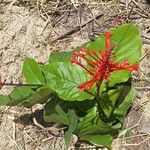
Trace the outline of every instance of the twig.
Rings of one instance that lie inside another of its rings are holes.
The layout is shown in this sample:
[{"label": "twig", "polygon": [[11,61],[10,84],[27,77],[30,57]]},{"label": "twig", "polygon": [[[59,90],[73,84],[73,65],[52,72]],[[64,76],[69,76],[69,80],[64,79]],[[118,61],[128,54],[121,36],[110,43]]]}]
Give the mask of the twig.
[{"label": "twig", "polygon": [[134,87],[138,90],[150,90],[150,87]]},{"label": "twig", "polygon": [[47,19],[46,22],[45,22],[43,27],[40,33],[40,36],[42,34],[48,25],[49,23],[49,19]]},{"label": "twig", "polygon": [[143,38],[150,40],[150,37],[145,35],[142,35],[142,39]]},{"label": "twig", "polygon": [[150,53],[146,52],[142,57],[140,60],[141,61]]},{"label": "twig", "polygon": [[37,108],[36,109],[37,105],[35,105],[31,107],[31,111],[33,116],[33,121],[34,125],[35,125],[39,128],[43,130],[47,130],[53,133],[56,132],[66,129],[66,127],[59,128],[53,127],[45,127],[37,121],[35,114],[35,112]]},{"label": "twig", "polygon": [[95,149],[97,147],[95,146],[83,146],[78,148],[80,149],[78,150],[85,149]]},{"label": "twig", "polygon": [[[130,140],[134,138],[145,136],[148,136],[150,134],[148,133],[144,133],[146,134],[133,135],[134,136],[125,137],[124,139],[126,140]],[[118,139],[121,140],[122,140],[122,139]]]},{"label": "twig", "polygon": [[28,138],[29,139],[33,142],[34,142],[34,140],[26,131],[25,129],[23,132],[25,135],[26,133],[26,135]]},{"label": "twig", "polygon": [[131,1],[138,7],[150,18],[150,16],[138,3],[134,0]]},{"label": "twig", "polygon": [[127,17],[129,20],[134,7],[132,6]]},{"label": "twig", "polygon": [[41,142],[45,142],[54,138],[54,136],[49,137],[41,140],[43,141]]},{"label": "twig", "polygon": [[144,39],[143,40],[144,45],[145,44],[149,44],[150,46],[150,40]]},{"label": "twig", "polygon": [[147,15],[143,14],[136,10],[133,11],[135,12],[141,17],[145,18],[149,18]]},{"label": "twig", "polygon": [[[1,86],[37,86],[41,87],[43,85],[41,84],[30,84],[16,83],[5,83]],[[1,84],[0,83],[0,85],[1,85]]]},{"label": "twig", "polygon": [[126,134],[126,133],[134,128],[138,127],[140,123],[143,118],[144,114],[144,112],[143,112],[138,121],[136,124],[124,130],[120,133],[118,137],[122,137],[121,136]]},{"label": "twig", "polygon": [[75,26],[74,28],[70,30],[59,36],[51,41],[52,43],[67,36],[71,34],[72,34],[77,31],[81,28],[85,26],[85,25],[89,23],[95,19],[102,17],[104,14],[97,14],[97,15],[90,19],[80,25]]},{"label": "twig", "polygon": [[144,140],[138,143],[129,144],[125,144],[122,146],[137,146],[142,144],[150,139],[150,133]]},{"label": "twig", "polygon": [[22,150],[21,149],[17,143],[17,141],[16,141],[10,136],[8,136],[9,138],[12,142],[13,143],[15,144],[18,150]]}]

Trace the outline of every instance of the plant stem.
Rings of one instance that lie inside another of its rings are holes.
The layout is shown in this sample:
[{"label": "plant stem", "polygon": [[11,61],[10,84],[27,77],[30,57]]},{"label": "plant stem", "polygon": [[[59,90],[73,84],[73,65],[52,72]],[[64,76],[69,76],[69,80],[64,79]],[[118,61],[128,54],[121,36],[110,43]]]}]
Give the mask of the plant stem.
[{"label": "plant stem", "polygon": [[96,100],[95,98],[96,102],[98,108],[100,119],[105,122],[107,118],[103,110],[101,103],[99,93],[100,95],[100,86],[97,82],[96,85]]},{"label": "plant stem", "polygon": [[42,84],[30,84],[16,83],[5,83],[1,85],[4,86],[37,86],[42,87]]}]

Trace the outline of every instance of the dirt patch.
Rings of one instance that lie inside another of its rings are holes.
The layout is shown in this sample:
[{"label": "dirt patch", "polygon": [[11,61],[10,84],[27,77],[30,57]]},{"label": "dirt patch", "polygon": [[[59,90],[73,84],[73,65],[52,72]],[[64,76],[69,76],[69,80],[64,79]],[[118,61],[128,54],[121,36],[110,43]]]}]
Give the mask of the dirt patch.
[{"label": "dirt patch", "polygon": [[[23,82],[22,72],[21,69],[23,61],[25,57],[33,57],[40,63],[46,63],[52,50],[69,51],[78,46],[86,42],[94,39],[98,35],[110,28],[128,22],[134,22],[140,29],[144,44],[143,49],[143,57],[140,66],[140,71],[133,75],[133,82],[138,90],[136,101],[132,109],[126,118],[125,125],[125,128],[130,131],[114,141],[114,150],[126,150],[131,149],[146,150],[150,149],[149,145],[150,145],[149,135],[150,131],[149,107],[150,105],[149,100],[150,94],[149,90],[150,84],[150,63],[149,59],[150,43],[150,5],[145,1],[120,1],[116,2],[112,1],[104,2],[94,1],[83,1],[65,0],[57,1],[17,0],[10,1],[1,0],[0,3],[0,75],[6,77],[7,81],[16,83]],[[31,110],[18,107],[1,107],[1,124],[0,131],[1,135],[0,140],[0,150],[61,150],[65,149],[63,138],[63,131],[58,132],[55,136],[51,131],[40,129],[33,123]],[[4,86],[0,92],[3,94],[7,94],[11,91],[13,87]],[[91,146],[83,144],[83,149],[88,148],[95,150],[95,146]],[[23,122],[16,122],[15,120],[22,117],[24,116]],[[103,14],[102,16],[96,17],[97,14]],[[67,32],[73,29],[73,32]]]}]

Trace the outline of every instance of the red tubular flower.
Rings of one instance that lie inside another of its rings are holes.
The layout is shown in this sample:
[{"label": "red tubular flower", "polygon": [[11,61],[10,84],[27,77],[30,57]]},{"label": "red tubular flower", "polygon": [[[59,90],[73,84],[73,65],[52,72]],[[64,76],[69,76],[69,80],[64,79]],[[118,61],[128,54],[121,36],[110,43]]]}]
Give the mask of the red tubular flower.
[{"label": "red tubular flower", "polygon": [[[84,68],[87,72],[89,74],[92,76],[90,80],[85,82],[78,86],[82,91],[86,90],[90,90],[92,86],[94,83],[98,83],[100,85],[104,79],[108,79],[111,73],[117,70],[126,70],[131,71],[139,69],[137,64],[133,65],[130,65],[128,61],[129,60],[127,60],[122,63],[113,62],[112,59],[115,56],[111,54],[113,49],[111,46],[111,38],[110,40],[111,35],[110,32],[106,32],[105,34],[106,42],[105,46],[105,50],[104,52],[100,50],[98,55],[94,50],[89,50],[89,51],[82,47],[80,52],[74,51],[75,57],[71,59],[71,62],[76,64]],[[83,59],[87,62],[87,65],[85,65],[78,60],[78,58]],[[86,67],[87,66],[89,67]],[[88,69],[89,68],[91,69]]]}]

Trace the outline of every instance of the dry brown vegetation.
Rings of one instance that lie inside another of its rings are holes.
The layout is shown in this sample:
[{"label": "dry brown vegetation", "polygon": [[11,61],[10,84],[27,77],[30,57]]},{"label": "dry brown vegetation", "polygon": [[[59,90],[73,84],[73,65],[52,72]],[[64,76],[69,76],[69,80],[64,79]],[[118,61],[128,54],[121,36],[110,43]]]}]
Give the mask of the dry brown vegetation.
[{"label": "dry brown vegetation", "polygon": [[[143,42],[142,59],[141,57],[140,70],[132,76],[134,85],[138,91],[134,105],[127,117],[124,124],[124,129],[122,133],[118,138],[114,140],[113,146],[114,150],[150,150],[150,68],[150,4],[149,0],[119,0],[106,1],[98,0],[0,0],[0,75],[6,77],[7,81],[17,83],[23,82],[21,70],[22,63],[25,57],[28,56],[35,58],[40,63],[46,63],[49,55],[52,51],[69,51],[87,41],[92,40],[98,35],[110,28],[124,23],[131,22],[135,23],[139,28]],[[49,126],[42,124],[42,120],[37,118],[40,118],[42,106],[36,105],[32,110],[20,107],[1,107],[0,110],[1,117],[0,128],[0,150],[65,150],[63,138],[63,129],[57,124],[52,124]],[[89,149],[94,150],[96,147],[84,143],[78,142],[75,145],[76,137],[74,137],[70,149]],[[7,94],[11,91],[13,87],[4,86],[0,92],[3,94]]]}]

